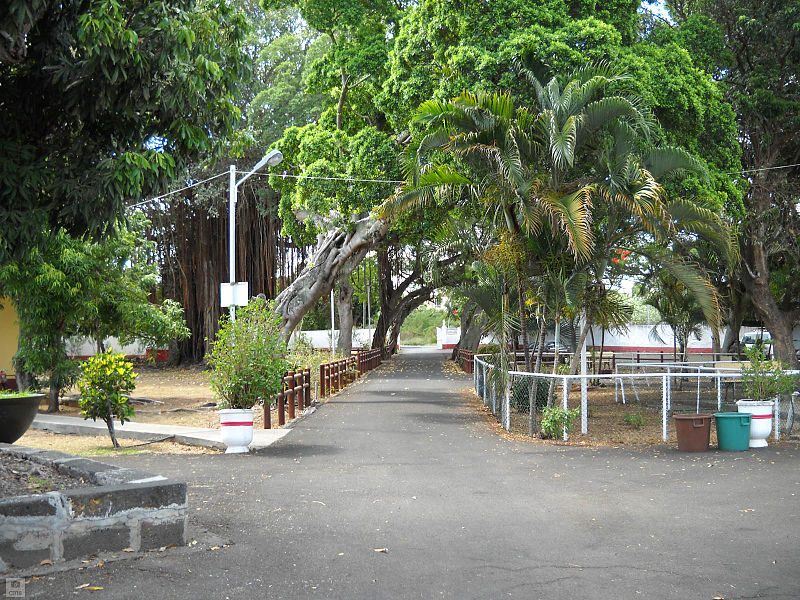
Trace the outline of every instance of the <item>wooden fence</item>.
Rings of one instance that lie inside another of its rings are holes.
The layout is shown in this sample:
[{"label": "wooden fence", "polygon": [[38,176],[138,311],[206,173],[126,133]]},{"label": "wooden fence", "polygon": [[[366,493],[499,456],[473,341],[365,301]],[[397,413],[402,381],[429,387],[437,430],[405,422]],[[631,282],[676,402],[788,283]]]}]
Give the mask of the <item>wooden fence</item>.
[{"label": "wooden fence", "polygon": [[[378,348],[373,350],[357,350],[349,357],[320,365],[318,398],[322,398],[340,390],[362,375],[379,366],[382,362],[382,354],[385,349]],[[298,413],[311,406],[313,401],[310,367],[300,370],[287,372],[283,379],[285,390],[276,396],[278,427],[285,425],[286,421],[294,419]],[[272,428],[271,403],[264,403],[264,429]]]}]

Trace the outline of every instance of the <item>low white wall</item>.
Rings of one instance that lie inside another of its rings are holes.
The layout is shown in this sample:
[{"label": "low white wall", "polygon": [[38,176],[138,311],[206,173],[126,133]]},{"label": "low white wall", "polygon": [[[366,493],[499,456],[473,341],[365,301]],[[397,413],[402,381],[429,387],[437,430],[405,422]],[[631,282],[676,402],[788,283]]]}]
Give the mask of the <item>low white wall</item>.
[{"label": "low white wall", "polygon": [[[605,349],[609,351],[673,351],[673,335],[671,329],[664,325],[658,326],[657,331],[663,343],[651,337],[652,325],[631,325],[625,333],[613,333],[606,330],[604,342]],[[690,352],[712,352],[712,338],[710,328],[706,326],[701,329],[700,339],[690,335],[688,346]],[[460,340],[460,327],[446,328],[443,323],[443,328],[437,328],[437,343],[440,348],[451,347]],[[602,332],[599,327],[593,327],[594,339],[595,346],[600,347]],[[749,333],[757,334],[762,330],[752,327],[743,327],[740,331],[740,338]],[[795,327],[793,336],[796,349],[800,347],[800,327]],[[481,344],[496,342],[492,336],[483,336]],[[545,343],[555,340],[553,332],[548,332]],[[592,346],[592,338],[590,334],[587,338],[587,345]],[[724,331],[720,334],[724,340]]]},{"label": "low white wall", "polygon": [[[96,342],[91,339],[80,337],[67,340],[67,354],[71,356],[77,356],[81,357],[92,356],[96,353]],[[147,348],[142,344],[138,342],[122,346],[116,338],[107,338],[104,343],[105,347],[111,349],[117,353],[121,353],[127,356],[145,356]]]},{"label": "low white wall", "polygon": [[[330,349],[332,346],[332,341],[331,330],[306,330],[293,332],[289,341],[289,347],[293,348],[298,335],[304,339],[313,347],[319,349]],[[352,348],[370,348],[375,329],[354,329],[352,337]],[[338,330],[334,330],[333,334],[337,347],[340,333]]]}]

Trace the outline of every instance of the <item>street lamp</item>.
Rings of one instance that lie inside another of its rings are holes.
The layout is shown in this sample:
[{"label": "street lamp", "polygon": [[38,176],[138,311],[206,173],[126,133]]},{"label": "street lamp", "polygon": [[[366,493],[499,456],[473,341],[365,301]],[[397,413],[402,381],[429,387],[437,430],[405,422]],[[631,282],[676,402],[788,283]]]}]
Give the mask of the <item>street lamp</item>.
[{"label": "street lamp", "polygon": [[232,163],[229,168],[229,283],[221,283],[220,289],[221,295],[221,307],[230,306],[231,318],[235,320],[235,306],[245,306],[248,301],[248,282],[236,282],[235,263],[235,248],[236,238],[235,211],[239,186],[257,171],[266,165],[275,166],[282,162],[283,156],[279,150],[273,149],[266,154],[254,167],[237,181],[236,176],[236,166]]}]

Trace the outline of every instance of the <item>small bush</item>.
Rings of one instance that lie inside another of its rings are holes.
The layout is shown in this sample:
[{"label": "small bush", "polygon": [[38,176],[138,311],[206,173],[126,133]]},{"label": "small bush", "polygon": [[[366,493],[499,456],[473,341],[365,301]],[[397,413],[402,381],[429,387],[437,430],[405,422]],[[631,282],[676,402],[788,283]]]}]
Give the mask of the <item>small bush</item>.
[{"label": "small bush", "polygon": [[288,367],[286,357],[286,345],[280,332],[280,317],[274,310],[274,304],[259,298],[253,298],[248,305],[240,308],[237,312],[235,321],[223,315],[220,327],[207,359],[212,368],[209,378],[211,387],[218,399],[220,408],[248,409],[262,401],[266,401],[283,390],[283,377]]},{"label": "small bush", "polygon": [[631,427],[635,429],[638,429],[642,427],[644,423],[643,416],[639,413],[631,413],[624,416],[624,422]]},{"label": "small bush", "polygon": [[559,439],[565,429],[568,435],[574,428],[574,419],[581,414],[579,408],[565,410],[557,405],[550,407],[544,407],[542,411],[541,428],[543,438]]},{"label": "small bush", "polygon": [[80,394],[79,404],[82,416],[86,419],[91,418],[95,420],[100,417],[107,425],[113,446],[119,447],[115,434],[113,419],[118,419],[121,424],[134,415],[134,409],[129,403],[129,393],[134,389],[136,374],[133,370],[133,364],[125,360],[123,355],[107,352],[93,356],[81,365],[81,377],[78,383]]},{"label": "small bush", "polygon": [[515,380],[513,384],[510,402],[512,407],[518,412],[523,413],[528,413],[530,408],[529,389],[531,385],[536,385],[536,397],[535,402],[537,410],[541,410],[547,403],[549,387],[549,380],[545,378],[539,378],[526,377]]},{"label": "small bush", "polygon": [[480,345],[477,352],[479,354],[497,354],[500,350],[500,345],[493,343],[488,344]]}]

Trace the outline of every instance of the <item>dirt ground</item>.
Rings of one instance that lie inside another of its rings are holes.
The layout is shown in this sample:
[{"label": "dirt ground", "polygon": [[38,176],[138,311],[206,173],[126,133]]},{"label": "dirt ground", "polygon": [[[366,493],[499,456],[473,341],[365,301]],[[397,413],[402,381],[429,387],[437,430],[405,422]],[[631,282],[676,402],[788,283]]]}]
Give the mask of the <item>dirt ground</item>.
[{"label": "dirt ground", "polygon": [[137,454],[216,454],[219,450],[181,444],[169,441],[154,443],[144,443],[138,440],[118,438],[120,448],[114,450],[109,436],[85,436],[74,434],[64,434],[30,430],[17,441],[15,445],[59,451],[74,455],[96,458],[102,462],[102,457],[107,456]]},{"label": "dirt ground", "polygon": [[[132,395],[135,408],[134,421],[216,428],[220,422],[205,371],[193,368],[173,368],[144,365],[138,367],[137,385]],[[662,445],[660,407],[651,402],[621,404],[615,401],[613,386],[590,388],[588,434],[581,435],[579,422],[567,443],[582,445],[625,446]],[[70,442],[71,449],[65,449],[63,445],[52,445],[54,449],[90,455],[110,451],[106,439],[89,437]],[[196,452],[200,450],[168,442],[146,446],[132,447],[136,442],[129,440],[119,440],[126,448],[117,452]],[[512,411],[512,431],[503,434],[523,440],[532,440],[528,435],[528,414]],[[61,414],[79,416],[77,388],[63,398]],[[63,437],[30,431],[20,442],[39,447],[50,437]],[[259,406],[255,412],[255,427],[262,428],[264,411]],[[641,415],[642,426],[627,423],[624,418],[629,415]],[[476,410],[491,414],[471,390]],[[668,444],[676,444],[674,422],[670,420]],[[452,361],[443,361],[442,366],[446,372],[460,370]],[[574,389],[570,394],[570,407],[579,402],[579,394]],[[277,423],[277,411],[273,409],[271,418],[274,428]],[[715,429],[712,423],[711,444],[716,445]],[[715,412],[704,406],[703,411]],[[46,410],[45,402],[40,410]],[[391,367],[389,362],[384,368]]]},{"label": "dirt ground", "polygon": [[[192,427],[219,428],[219,418],[215,401],[207,379],[206,372],[198,369],[144,366],[139,366],[137,370],[136,388],[131,395],[131,401],[134,406],[134,414],[132,421],[147,423],[171,424]],[[77,389],[73,388],[62,400],[61,415],[80,416]],[[263,427],[263,410],[258,406],[255,412],[255,428]],[[277,420],[277,412],[273,410],[273,427]],[[41,410],[46,408],[44,403]]]}]

